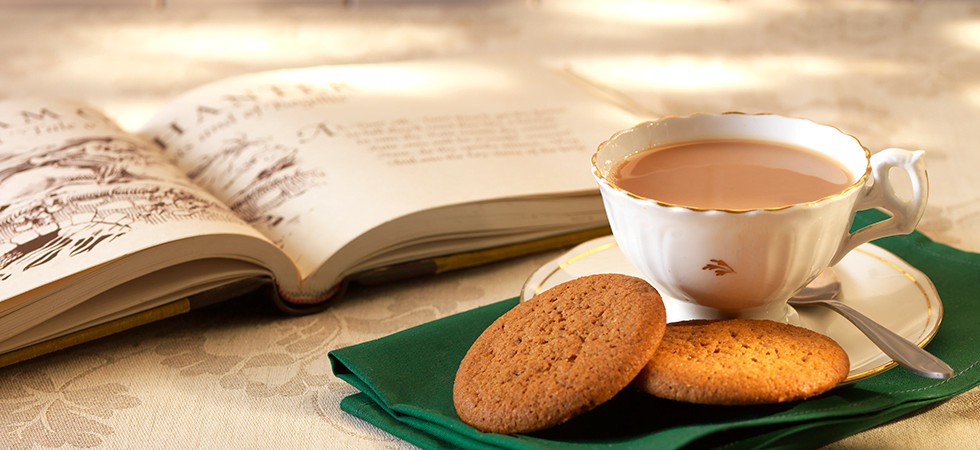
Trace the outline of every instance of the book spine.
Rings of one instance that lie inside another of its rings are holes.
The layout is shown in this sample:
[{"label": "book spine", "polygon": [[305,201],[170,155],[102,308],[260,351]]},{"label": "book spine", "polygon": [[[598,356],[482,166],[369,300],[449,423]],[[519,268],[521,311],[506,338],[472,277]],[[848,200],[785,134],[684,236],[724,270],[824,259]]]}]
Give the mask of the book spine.
[{"label": "book spine", "polygon": [[330,304],[330,300],[339,296],[345,291],[348,281],[344,280],[324,292],[314,296],[305,296],[286,292],[278,283],[275,287],[275,295],[273,295],[273,304],[281,311],[291,315],[299,315],[316,313],[323,310]]}]

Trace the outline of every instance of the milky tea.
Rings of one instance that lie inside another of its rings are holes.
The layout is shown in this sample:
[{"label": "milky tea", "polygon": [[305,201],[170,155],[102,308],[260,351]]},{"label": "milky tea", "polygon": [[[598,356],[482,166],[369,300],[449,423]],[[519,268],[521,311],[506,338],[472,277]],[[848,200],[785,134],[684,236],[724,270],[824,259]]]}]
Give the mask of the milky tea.
[{"label": "milky tea", "polygon": [[740,210],[774,208],[815,201],[841,192],[856,181],[851,172],[835,160],[805,148],[767,141],[726,139],[694,141],[657,147],[632,154],[617,163],[610,171],[608,179],[620,188],[636,195],[665,203],[707,209],[729,209]]}]

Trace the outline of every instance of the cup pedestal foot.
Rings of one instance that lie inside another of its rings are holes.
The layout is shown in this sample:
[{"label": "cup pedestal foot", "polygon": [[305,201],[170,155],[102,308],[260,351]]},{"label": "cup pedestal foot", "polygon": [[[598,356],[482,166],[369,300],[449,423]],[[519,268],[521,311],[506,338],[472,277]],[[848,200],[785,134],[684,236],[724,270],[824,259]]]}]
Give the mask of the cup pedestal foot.
[{"label": "cup pedestal foot", "polygon": [[785,303],[782,308],[776,307],[759,308],[740,311],[735,314],[727,313],[716,309],[681,300],[664,297],[663,299],[667,312],[667,322],[675,322],[688,320],[705,319],[709,320],[731,318],[766,319],[798,326],[800,325],[800,316],[796,309]]}]

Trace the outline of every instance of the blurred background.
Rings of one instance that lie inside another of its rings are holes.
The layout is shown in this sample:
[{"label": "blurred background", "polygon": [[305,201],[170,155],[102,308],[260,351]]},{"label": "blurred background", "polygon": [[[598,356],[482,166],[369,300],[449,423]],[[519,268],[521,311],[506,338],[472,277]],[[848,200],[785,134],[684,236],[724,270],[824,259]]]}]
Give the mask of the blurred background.
[{"label": "blurred background", "polygon": [[[697,112],[773,112],[828,123],[858,137],[873,152],[890,146],[929,150],[930,167],[947,163],[945,149],[960,144],[971,130],[964,125],[980,115],[980,4],[968,1],[873,0],[869,1],[734,0],[655,1],[519,0],[339,0],[312,2],[277,0],[0,0],[0,96],[51,95],[82,99],[102,109],[126,128],[135,129],[166,101],[201,84],[239,74],[276,69],[425,58],[498,54],[533,57],[545,64],[571,69],[631,103],[644,116],[682,115]],[[964,205],[959,191],[973,188],[963,180],[933,178],[933,190],[956,192],[957,204],[930,204],[930,209],[946,209],[941,216],[929,213],[922,226],[930,235],[977,252],[980,248],[947,232],[951,221],[963,221],[980,230],[980,211]],[[963,164],[980,165],[980,156],[974,156]]]}]

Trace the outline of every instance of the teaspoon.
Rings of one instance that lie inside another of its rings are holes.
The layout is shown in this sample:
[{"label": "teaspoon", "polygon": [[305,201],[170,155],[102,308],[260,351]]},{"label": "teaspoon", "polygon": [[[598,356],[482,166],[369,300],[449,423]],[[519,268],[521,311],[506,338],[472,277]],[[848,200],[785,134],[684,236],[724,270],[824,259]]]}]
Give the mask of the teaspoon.
[{"label": "teaspoon", "polygon": [[883,352],[909,371],[920,376],[936,379],[948,379],[954,375],[953,369],[943,361],[902,337],[879,324],[847,305],[834,299],[840,291],[841,284],[833,269],[827,268],[810,284],[789,300],[789,304],[794,306],[819,305],[827,307],[842,315],[872,340]]}]

